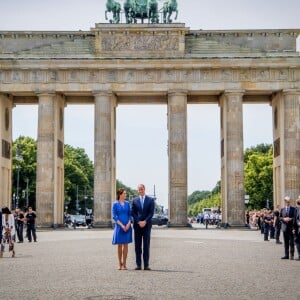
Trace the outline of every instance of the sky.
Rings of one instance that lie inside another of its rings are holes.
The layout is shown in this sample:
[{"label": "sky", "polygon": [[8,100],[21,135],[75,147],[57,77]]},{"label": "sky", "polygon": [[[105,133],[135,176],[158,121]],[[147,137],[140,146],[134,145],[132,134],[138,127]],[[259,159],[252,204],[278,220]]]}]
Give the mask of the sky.
[{"label": "sky", "polygon": [[[118,105],[117,113],[117,178],[132,188],[136,188],[139,183],[144,183],[148,194],[153,195],[155,190],[158,204],[162,205],[166,208],[168,204],[167,107],[163,105],[152,106],[144,105]],[[300,0],[208,0],[178,0],[179,15],[177,22],[183,23],[191,29],[215,30],[238,29],[291,29],[300,28]],[[64,31],[73,30],[88,30],[98,23],[106,23],[104,16],[105,0],[53,0],[49,1],[33,0],[0,0],[0,31],[15,30],[24,30],[28,31],[39,30],[60,30]],[[188,105],[188,195],[197,190],[212,190],[220,178],[220,125],[219,109],[217,105],[198,105]],[[65,110],[65,143],[77,147],[84,148],[90,159],[94,161],[94,109],[92,105],[68,105]],[[244,149],[262,143],[272,143],[272,119],[271,106],[266,104],[246,104],[244,108]],[[13,110],[13,140],[22,135],[37,138],[37,106],[16,106]],[[164,1],[158,0],[160,7]]]}]

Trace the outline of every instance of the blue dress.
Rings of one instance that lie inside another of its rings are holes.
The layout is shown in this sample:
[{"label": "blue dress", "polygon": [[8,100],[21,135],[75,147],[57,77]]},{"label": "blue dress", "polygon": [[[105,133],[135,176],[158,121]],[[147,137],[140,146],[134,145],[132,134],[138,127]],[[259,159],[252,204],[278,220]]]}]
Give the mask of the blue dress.
[{"label": "blue dress", "polygon": [[126,232],[116,223],[119,219],[119,221],[126,226],[126,225],[131,219],[131,210],[130,205],[128,201],[125,201],[123,206],[117,199],[113,204],[112,207],[112,213],[113,219],[115,222],[114,230],[113,235],[112,244],[125,244],[132,243],[132,229],[131,225],[130,228]]}]

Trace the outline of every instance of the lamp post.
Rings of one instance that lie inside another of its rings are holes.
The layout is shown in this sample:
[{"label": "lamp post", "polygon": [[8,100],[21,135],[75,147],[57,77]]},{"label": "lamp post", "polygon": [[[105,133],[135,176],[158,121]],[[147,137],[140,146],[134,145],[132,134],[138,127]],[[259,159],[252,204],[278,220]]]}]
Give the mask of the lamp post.
[{"label": "lamp post", "polygon": [[17,146],[16,157],[17,162],[18,160],[17,173],[17,183],[16,196],[15,209],[18,208],[19,204],[19,185],[20,169],[21,169],[20,162],[23,158],[22,155],[21,150],[22,152],[21,146],[19,143]]},{"label": "lamp post", "polygon": [[86,188],[85,186],[84,199],[84,205],[85,217],[87,214],[86,204],[87,200]]},{"label": "lamp post", "polygon": [[76,211],[78,215],[79,213],[79,205],[78,190],[78,184],[76,187]]},{"label": "lamp post", "polygon": [[29,189],[28,185],[29,187],[29,180],[27,177],[26,182],[26,206],[28,209],[29,205],[29,196],[28,195]]},{"label": "lamp post", "polygon": [[13,202],[12,207],[15,208],[16,206],[16,196],[14,192],[13,195]]}]

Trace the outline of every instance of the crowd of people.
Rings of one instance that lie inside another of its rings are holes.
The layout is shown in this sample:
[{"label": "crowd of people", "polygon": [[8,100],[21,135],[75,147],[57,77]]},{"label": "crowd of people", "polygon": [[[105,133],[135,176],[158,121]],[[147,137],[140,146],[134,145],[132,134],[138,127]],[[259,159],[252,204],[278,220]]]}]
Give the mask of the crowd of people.
[{"label": "crowd of people", "polygon": [[[275,240],[276,244],[283,244],[284,245],[284,255],[281,259],[287,259],[300,261],[300,194],[296,202],[296,207],[292,206],[290,197],[286,196],[284,199],[284,206],[277,205],[274,210],[269,209],[255,210],[246,212],[246,221],[247,225],[251,227],[255,227],[259,230],[263,237],[264,241],[268,242],[273,239]],[[298,257],[295,260],[295,247],[297,250]],[[282,243],[281,238],[281,232],[283,237],[283,243]]]},{"label": "crowd of people", "polygon": [[30,207],[23,211],[18,208],[14,211],[10,211],[9,207],[3,207],[0,213],[0,239],[1,243],[0,254],[0,258],[2,258],[5,250],[5,246],[8,245],[8,251],[12,253],[12,257],[15,257],[15,242],[20,243],[24,243],[24,229],[26,226],[26,233],[25,238],[27,238],[29,242],[37,242],[36,227],[36,212]]},{"label": "crowd of people", "polygon": [[220,225],[222,221],[222,215],[220,211],[214,211],[208,212],[210,211],[204,211],[203,213],[199,213],[196,218],[196,222],[202,224],[204,224],[206,227],[207,229],[207,225],[216,225],[217,227],[220,226]]}]

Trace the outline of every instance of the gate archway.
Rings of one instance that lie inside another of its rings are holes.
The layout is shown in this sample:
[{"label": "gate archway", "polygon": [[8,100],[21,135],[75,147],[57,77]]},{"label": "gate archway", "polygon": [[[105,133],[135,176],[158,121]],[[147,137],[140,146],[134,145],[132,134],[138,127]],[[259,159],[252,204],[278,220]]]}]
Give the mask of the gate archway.
[{"label": "gate archway", "polygon": [[221,139],[220,143],[222,184],[223,222],[233,226],[244,225],[243,135],[243,103],[259,101],[270,102],[273,108],[274,164],[275,203],[280,203],[286,193],[293,199],[300,194],[299,128],[300,84],[300,60],[296,48],[296,40],[300,30],[191,31],[182,24],[165,24],[152,26],[148,24],[97,24],[91,31],[67,32],[0,32],[1,49],[0,54],[0,106],[1,120],[0,135],[2,143],[0,194],[1,204],[5,205],[11,194],[11,113],[13,106],[19,103],[37,103],[39,107],[37,181],[37,205],[40,226],[50,226],[62,223],[63,179],[63,157],[62,152],[64,141],[63,128],[64,108],[67,103],[92,103],[95,108],[95,181],[94,185],[95,223],[99,226],[111,226],[111,202],[115,197],[115,110],[118,103],[140,99],[154,103],[165,103],[168,107],[169,186],[170,220],[172,226],[187,226],[187,104],[207,101],[219,104],[221,117]]}]

